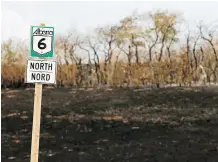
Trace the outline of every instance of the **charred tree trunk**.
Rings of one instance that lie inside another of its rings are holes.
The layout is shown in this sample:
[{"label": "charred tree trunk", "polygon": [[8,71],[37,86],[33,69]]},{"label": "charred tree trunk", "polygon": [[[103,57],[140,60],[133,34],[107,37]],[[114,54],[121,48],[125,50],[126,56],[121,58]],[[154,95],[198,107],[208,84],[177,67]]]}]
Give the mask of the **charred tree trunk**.
[{"label": "charred tree trunk", "polygon": [[163,54],[163,51],[165,39],[165,34],[162,39],[162,43],[160,51],[160,54],[158,60],[160,62],[162,58]]}]

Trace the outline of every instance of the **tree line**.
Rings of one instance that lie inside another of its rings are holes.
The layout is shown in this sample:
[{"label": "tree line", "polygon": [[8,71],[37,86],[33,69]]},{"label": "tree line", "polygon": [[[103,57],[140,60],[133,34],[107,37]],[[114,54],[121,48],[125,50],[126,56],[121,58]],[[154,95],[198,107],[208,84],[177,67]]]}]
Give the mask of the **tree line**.
[{"label": "tree line", "polygon": [[[119,23],[96,28],[93,32],[85,36],[79,35],[75,32],[70,32],[65,35],[59,35],[55,36],[55,53],[58,59],[57,86],[97,86],[101,85],[114,86],[137,86],[150,84],[159,87],[165,84],[191,85],[199,83],[216,83],[218,80],[218,58],[217,54],[218,42],[218,34],[215,23],[209,26],[206,25],[201,22],[193,29],[189,27],[182,15],[167,11],[158,10],[154,12],[134,13],[122,19]],[[24,83],[26,62],[25,61],[28,54],[28,47],[21,43],[15,43],[12,39],[2,43],[2,76],[2,88],[9,87],[21,87],[32,86]]]}]

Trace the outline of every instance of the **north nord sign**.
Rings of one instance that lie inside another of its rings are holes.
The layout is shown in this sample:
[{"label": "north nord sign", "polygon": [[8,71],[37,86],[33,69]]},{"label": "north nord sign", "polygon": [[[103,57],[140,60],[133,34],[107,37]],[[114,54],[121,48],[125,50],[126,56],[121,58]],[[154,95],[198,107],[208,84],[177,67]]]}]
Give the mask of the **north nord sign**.
[{"label": "north nord sign", "polygon": [[54,53],[54,27],[38,26],[32,26],[31,29],[31,57],[46,58],[50,57],[49,58],[53,57]]},{"label": "north nord sign", "polygon": [[26,75],[26,83],[34,83],[51,84],[56,84],[56,61],[54,60],[50,61],[42,60],[28,60],[27,64]]}]

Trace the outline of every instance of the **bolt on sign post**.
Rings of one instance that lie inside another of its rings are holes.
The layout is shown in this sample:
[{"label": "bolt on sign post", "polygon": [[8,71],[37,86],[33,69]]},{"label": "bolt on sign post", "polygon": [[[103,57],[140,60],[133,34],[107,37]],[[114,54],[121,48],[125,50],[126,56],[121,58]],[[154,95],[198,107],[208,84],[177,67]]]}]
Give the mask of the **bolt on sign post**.
[{"label": "bolt on sign post", "polygon": [[31,153],[30,162],[38,162],[40,131],[41,106],[42,94],[42,84],[56,84],[56,60],[48,60],[48,58],[53,58],[54,56],[54,27],[46,27],[45,24],[40,24],[40,26],[32,26],[31,29],[31,33],[30,56],[27,62],[25,82],[28,83],[35,83],[34,106],[33,119],[32,132],[32,136]]}]

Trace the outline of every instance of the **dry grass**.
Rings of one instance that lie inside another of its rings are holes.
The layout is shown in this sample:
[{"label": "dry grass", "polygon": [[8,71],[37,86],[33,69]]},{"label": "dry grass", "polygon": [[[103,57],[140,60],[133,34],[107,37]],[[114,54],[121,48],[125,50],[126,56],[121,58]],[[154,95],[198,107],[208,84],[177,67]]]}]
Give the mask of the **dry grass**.
[{"label": "dry grass", "polygon": [[[109,81],[110,86],[120,86],[126,84],[134,86],[139,86],[143,84],[178,84],[185,85],[189,84],[194,81],[200,81],[203,73],[199,67],[195,70],[193,59],[192,62],[192,67],[185,54],[181,54],[172,56],[170,61],[168,57],[164,57],[160,62],[154,60],[151,62],[146,62],[139,64],[132,63],[130,67],[122,61],[118,61],[115,68],[113,72],[111,72],[112,76],[108,72],[104,72],[104,64],[102,61],[100,64],[101,75],[100,82]],[[25,71],[26,66],[23,63],[25,59],[20,56],[15,59],[13,55],[9,54],[2,58],[2,87],[17,87],[28,86],[24,83]],[[78,86],[78,80],[81,74],[82,73],[77,71],[77,65],[73,64],[65,65],[67,64],[58,64],[57,80],[57,86]],[[211,53],[207,53],[204,57],[205,57],[201,64],[205,69],[208,76],[207,81],[211,80],[213,82],[215,77],[218,77],[218,70],[215,65],[217,65]],[[84,73],[84,77],[81,77],[84,86],[87,80],[88,76]],[[92,77],[93,82],[97,80],[97,75],[93,73],[91,77]],[[106,74],[112,79],[107,80]],[[86,71],[86,68],[82,72]],[[92,70],[95,71],[95,69]]]}]

